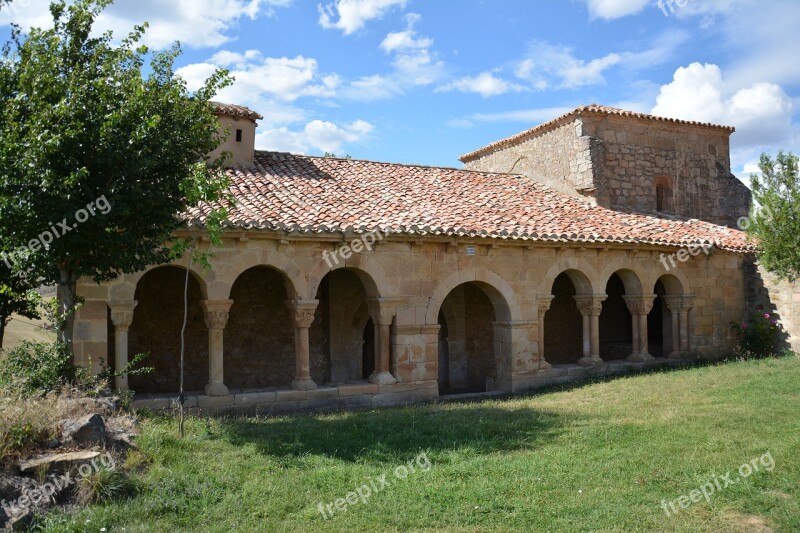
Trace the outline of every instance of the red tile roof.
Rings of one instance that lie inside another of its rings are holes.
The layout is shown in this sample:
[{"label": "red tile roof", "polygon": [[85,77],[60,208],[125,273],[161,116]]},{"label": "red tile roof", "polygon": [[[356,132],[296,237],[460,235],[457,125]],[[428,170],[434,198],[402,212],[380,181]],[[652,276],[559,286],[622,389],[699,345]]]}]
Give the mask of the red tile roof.
[{"label": "red tile roof", "polygon": [[499,148],[516,144],[524,140],[551,129],[577,116],[585,114],[614,115],[649,120],[720,129],[730,133],[735,131],[734,127],[663,117],[595,104],[579,107],[561,116],[530,129],[492,143],[460,157],[460,161],[467,162],[494,151]]},{"label": "red tile roof", "polygon": [[263,116],[256,112],[246,107],[238,105],[221,103],[212,101],[211,103],[217,114],[221,114],[240,117],[248,118],[254,121],[263,119]]},{"label": "red tile roof", "polygon": [[[552,190],[529,179],[513,175],[346,159],[315,157],[273,152],[257,152],[254,167],[229,169],[230,189],[238,204],[230,209],[229,226],[238,228],[307,233],[388,231],[396,234],[466,236],[544,242],[654,244],[681,246],[690,244],[713,243],[728,251],[752,251],[744,232],[696,220],[688,221],[610,210]],[[190,209],[187,217],[201,224],[210,210],[208,204]]]}]

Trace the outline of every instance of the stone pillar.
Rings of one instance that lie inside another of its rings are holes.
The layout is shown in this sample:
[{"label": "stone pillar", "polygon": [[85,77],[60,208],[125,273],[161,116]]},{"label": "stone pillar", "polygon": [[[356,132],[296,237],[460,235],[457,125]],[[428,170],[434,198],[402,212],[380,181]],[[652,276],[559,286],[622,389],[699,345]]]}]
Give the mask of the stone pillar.
[{"label": "stone pillar", "polygon": [[229,312],[234,300],[204,300],[200,302],[204,311],[204,317],[209,333],[209,382],[205,389],[206,396],[225,396],[230,394],[224,383],[224,370],[223,335],[229,316]]},{"label": "stone pillar", "polygon": [[583,356],[578,360],[578,364],[585,365],[593,365],[601,363],[599,344],[599,317],[602,310],[602,302],[606,299],[607,295],[603,294],[601,295],[583,296],[579,295],[574,297],[578,308],[583,318]]},{"label": "stone pillar", "polygon": [[663,298],[671,316],[671,334],[672,342],[671,351],[668,355],[669,358],[681,358],[680,337],[680,316],[679,318],[680,308],[681,296],[664,296]]},{"label": "stone pillar", "polygon": [[541,296],[537,297],[538,327],[538,336],[539,370],[546,370],[553,367],[545,360],[545,314],[549,309],[554,298],[553,294],[546,296]]},{"label": "stone pillar", "polygon": [[[111,319],[115,329],[115,372],[119,372],[127,368],[129,362],[128,331],[132,323],[134,310],[139,302],[131,300],[132,301],[112,301],[108,304],[111,311]],[[125,391],[129,389],[128,378],[128,374],[115,376],[115,387],[117,391]]]},{"label": "stone pillar", "polygon": [[631,355],[627,358],[629,361],[644,362],[654,360],[653,356],[649,354],[647,319],[649,313],[652,308],[656,295],[651,294],[647,295],[624,295],[623,297],[632,316],[632,328],[633,334],[632,351]]},{"label": "stone pillar", "polygon": [[375,370],[369,379],[372,383],[381,384],[392,384],[398,381],[391,373],[391,325],[396,312],[396,307],[392,305],[395,300],[386,298],[374,298],[366,301],[375,329]]},{"label": "stone pillar", "polygon": [[689,326],[689,320],[688,313],[693,308],[695,301],[695,294],[690,294],[688,295],[683,295],[681,298],[678,310],[679,314],[680,330],[680,350],[683,355],[688,355],[691,351],[690,337],[691,333]]},{"label": "stone pillar", "polygon": [[312,379],[310,373],[310,352],[309,329],[314,320],[316,310],[319,300],[287,300],[285,303],[290,310],[290,314],[294,328],[296,369],[295,377],[291,385],[294,390],[313,390],[317,388],[317,384]]}]

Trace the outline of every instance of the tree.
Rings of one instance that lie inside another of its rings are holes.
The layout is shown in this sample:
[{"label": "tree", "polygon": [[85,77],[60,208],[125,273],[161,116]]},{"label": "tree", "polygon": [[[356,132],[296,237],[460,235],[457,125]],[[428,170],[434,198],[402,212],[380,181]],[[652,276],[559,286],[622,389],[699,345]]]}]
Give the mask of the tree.
[{"label": "tree", "polygon": [[792,281],[800,277],[800,181],[798,177],[798,156],[791,153],[779,152],[774,160],[766,154],[762,154],[759,165],[762,175],[751,174],[751,187],[754,199],[757,203],[748,221],[747,232],[758,240],[759,258],[766,269]]},{"label": "tree", "polygon": [[2,349],[5,329],[12,315],[17,314],[25,318],[34,319],[40,318],[38,307],[41,300],[31,281],[20,275],[3,262],[0,262],[0,349]]},{"label": "tree", "polygon": [[[67,6],[63,1],[52,3],[53,29],[32,29],[26,37],[16,27],[4,49],[0,69],[0,233],[14,268],[30,277],[58,285],[61,317],[65,323],[58,336],[72,350],[73,311],[76,301],[76,281],[85,275],[99,282],[179,258],[190,244],[174,237],[174,231],[188,223],[178,215],[202,200],[220,207],[227,181],[222,170],[223,160],[207,161],[205,156],[219,146],[218,123],[209,99],[231,81],[225,70],[217,71],[192,95],[183,80],[174,74],[173,65],[181,50],[178,44],[163,52],[152,54],[146,76],[143,72],[150,51],[139,43],[147,25],[137,26],[121,43],[114,42],[111,32],[92,37],[93,23],[111,0],[78,0]],[[215,240],[226,212],[219,207],[206,224]]]}]

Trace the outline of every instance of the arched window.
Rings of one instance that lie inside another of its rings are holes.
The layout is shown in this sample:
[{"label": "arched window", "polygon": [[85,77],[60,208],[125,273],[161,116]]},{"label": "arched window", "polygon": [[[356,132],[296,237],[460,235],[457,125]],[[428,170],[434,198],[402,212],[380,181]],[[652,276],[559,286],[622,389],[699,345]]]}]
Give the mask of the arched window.
[{"label": "arched window", "polygon": [[671,179],[667,176],[658,176],[655,181],[655,190],[656,210],[660,212],[667,212],[672,210],[672,184]]}]

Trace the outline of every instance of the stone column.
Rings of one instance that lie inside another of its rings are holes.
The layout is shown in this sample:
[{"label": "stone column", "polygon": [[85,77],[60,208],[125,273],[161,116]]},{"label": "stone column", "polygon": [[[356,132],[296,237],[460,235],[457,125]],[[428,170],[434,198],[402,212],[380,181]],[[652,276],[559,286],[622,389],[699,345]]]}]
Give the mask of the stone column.
[{"label": "stone column", "polygon": [[[115,372],[119,372],[127,368],[129,362],[128,331],[132,323],[134,310],[138,303],[137,301],[112,301],[108,303],[111,311],[111,319],[115,329]],[[124,391],[129,389],[128,378],[127,374],[115,376],[115,386],[117,391]]]},{"label": "stone column", "polygon": [[375,370],[369,379],[372,383],[381,384],[392,384],[398,381],[391,373],[391,325],[396,312],[396,307],[390,304],[395,300],[384,298],[374,298],[366,301],[375,329]]},{"label": "stone column", "polygon": [[671,334],[672,342],[671,351],[668,355],[669,358],[681,358],[680,347],[680,319],[679,315],[681,296],[664,296],[663,298],[671,316]]},{"label": "stone column", "polygon": [[631,355],[627,358],[629,361],[644,362],[654,360],[653,356],[649,354],[647,319],[649,313],[652,308],[656,295],[651,294],[647,295],[624,295],[623,297],[632,316],[632,329],[633,333],[632,351]]},{"label": "stone column", "polygon": [[681,296],[680,304],[678,308],[680,325],[680,350],[683,355],[687,355],[691,352],[690,337],[691,333],[689,327],[689,320],[688,313],[693,308],[695,301],[695,294],[690,294]]},{"label": "stone column", "polygon": [[593,365],[601,363],[599,344],[599,317],[602,310],[602,302],[606,299],[607,295],[580,296],[574,296],[578,308],[583,318],[583,356],[578,360],[578,364],[585,365]]},{"label": "stone column", "polygon": [[538,327],[538,340],[539,362],[539,370],[546,370],[553,367],[545,360],[545,314],[549,309],[554,298],[553,294],[546,296],[541,296],[537,297]]},{"label": "stone column", "polygon": [[314,320],[316,308],[319,302],[318,300],[287,300],[286,304],[289,309],[294,328],[295,340],[296,373],[291,385],[294,390],[313,390],[317,388],[317,384],[312,379],[310,373],[310,354],[309,329]]},{"label": "stone column", "polygon": [[206,396],[225,396],[230,394],[224,383],[224,360],[223,335],[229,316],[229,312],[234,300],[204,300],[200,302],[204,311],[205,322],[209,331],[209,382],[205,389]]}]

